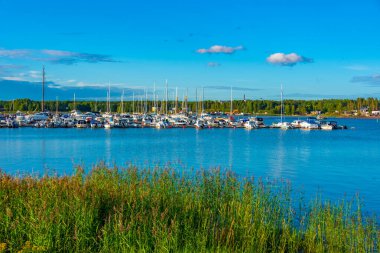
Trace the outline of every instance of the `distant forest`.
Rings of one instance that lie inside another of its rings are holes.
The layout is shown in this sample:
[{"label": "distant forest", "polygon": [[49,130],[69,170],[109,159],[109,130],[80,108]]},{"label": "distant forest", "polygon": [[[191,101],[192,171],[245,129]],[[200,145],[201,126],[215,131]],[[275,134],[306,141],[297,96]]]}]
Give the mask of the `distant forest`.
[{"label": "distant forest", "polygon": [[[355,99],[334,99],[312,100],[284,100],[284,113],[287,115],[304,115],[319,112],[326,114],[334,114],[338,115],[345,114],[355,111],[369,112],[376,111],[380,108],[379,99],[375,98],[359,98]],[[233,109],[235,113],[279,114],[281,110],[281,105],[280,101],[270,100],[233,100]],[[76,109],[85,112],[89,111],[98,112],[105,112],[107,107],[107,101],[76,101],[74,105],[74,101],[45,101],[45,111],[53,111],[66,112]],[[0,101],[0,111],[9,112],[21,111],[26,112],[41,111],[41,102],[28,99],[17,99],[9,101]],[[124,101],[122,109],[120,101],[111,101],[110,106],[112,112],[151,112],[154,104],[154,101],[128,101]],[[216,101],[206,100],[203,104],[204,111],[209,112],[230,112],[231,105],[229,101]],[[188,101],[188,111],[201,111],[202,105],[200,102]],[[157,107],[162,108],[161,113],[165,112],[166,107],[165,102],[159,101]],[[168,101],[168,110],[175,108],[175,101]],[[178,105],[179,111],[184,104],[179,100]]]}]

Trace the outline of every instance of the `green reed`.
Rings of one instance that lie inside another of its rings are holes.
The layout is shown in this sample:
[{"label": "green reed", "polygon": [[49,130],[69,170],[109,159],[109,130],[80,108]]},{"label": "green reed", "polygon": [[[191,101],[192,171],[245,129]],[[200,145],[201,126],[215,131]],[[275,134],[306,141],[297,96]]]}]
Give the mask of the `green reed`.
[{"label": "green reed", "polygon": [[363,217],[360,201],[343,201],[339,203],[322,202],[318,197],[310,204],[301,199],[295,199],[289,184],[258,181],[248,178],[243,180],[230,172],[216,169],[187,173],[181,173],[173,169],[164,168],[142,169],[131,166],[127,168],[107,167],[100,163],[87,174],[79,166],[73,176],[17,177],[0,172],[0,252],[50,252],[54,251],[75,252],[132,252],[136,251],[153,252],[233,252],[237,251],[252,252],[372,252],[379,251],[380,232],[375,218]]}]

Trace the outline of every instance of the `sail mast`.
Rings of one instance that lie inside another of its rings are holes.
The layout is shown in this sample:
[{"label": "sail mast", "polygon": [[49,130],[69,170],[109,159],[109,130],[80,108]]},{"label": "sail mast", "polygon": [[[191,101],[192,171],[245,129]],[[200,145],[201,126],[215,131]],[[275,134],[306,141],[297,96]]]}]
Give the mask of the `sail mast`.
[{"label": "sail mast", "polygon": [[166,91],[165,100],[166,100],[165,107],[166,105],[165,110],[165,114],[168,114],[168,81],[166,78]]},{"label": "sail mast", "polygon": [[108,103],[109,113],[111,113],[111,105],[110,98],[111,100],[110,90],[110,86],[111,86],[109,81],[108,97]]},{"label": "sail mast", "polygon": [[153,105],[156,111],[157,114],[156,96],[156,83],[154,80],[154,84],[153,97]]},{"label": "sail mast", "polygon": [[281,83],[281,107],[280,105],[281,109],[280,107],[281,119],[281,123],[283,123],[283,87]]},{"label": "sail mast", "polygon": [[56,96],[56,115],[58,115],[58,96]]},{"label": "sail mast", "polygon": [[124,89],[122,90],[121,101],[121,114],[125,113],[124,112],[124,102],[123,104],[124,100],[123,102],[124,96]]},{"label": "sail mast", "polygon": [[175,100],[176,98],[175,107],[175,112],[177,115],[178,109],[178,87],[176,87],[176,96]]},{"label": "sail mast", "polygon": [[196,111],[195,109],[196,113],[196,117],[198,114],[198,100],[197,87],[195,91],[196,91]]},{"label": "sail mast", "polygon": [[45,67],[43,64],[42,79],[42,96],[41,109],[43,113],[45,110],[45,86],[44,88],[45,84]]},{"label": "sail mast", "polygon": [[133,91],[133,97],[132,108],[132,112],[134,115],[135,111],[135,98],[134,93]]},{"label": "sail mast", "polygon": [[230,92],[230,115],[232,115],[233,111],[233,104],[232,91],[232,87],[231,85]]},{"label": "sail mast", "polygon": [[204,111],[204,87],[202,87],[202,114]]}]

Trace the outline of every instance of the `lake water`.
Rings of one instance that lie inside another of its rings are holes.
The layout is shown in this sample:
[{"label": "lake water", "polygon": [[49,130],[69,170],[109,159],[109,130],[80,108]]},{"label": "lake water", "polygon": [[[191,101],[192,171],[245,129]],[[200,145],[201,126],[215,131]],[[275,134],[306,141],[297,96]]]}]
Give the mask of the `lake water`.
[{"label": "lake water", "polygon": [[[262,129],[248,131],[244,129],[208,129],[204,130],[188,129],[84,129],[36,129],[32,128],[0,129],[0,168],[8,173],[43,173],[48,170],[63,174],[71,174],[75,165],[84,164],[88,170],[98,161],[104,161],[108,164],[124,165],[131,162],[138,165],[166,164],[170,162],[180,169],[220,167],[230,168],[240,175],[290,180],[294,187],[310,195],[320,191],[324,196],[334,200],[342,198],[346,195],[352,198],[357,192],[364,199],[366,211],[379,213],[380,209],[380,132],[380,124],[377,120],[363,119],[338,119],[338,123],[349,126],[349,130],[321,131]],[[265,118],[265,123],[270,124],[273,118]]]}]

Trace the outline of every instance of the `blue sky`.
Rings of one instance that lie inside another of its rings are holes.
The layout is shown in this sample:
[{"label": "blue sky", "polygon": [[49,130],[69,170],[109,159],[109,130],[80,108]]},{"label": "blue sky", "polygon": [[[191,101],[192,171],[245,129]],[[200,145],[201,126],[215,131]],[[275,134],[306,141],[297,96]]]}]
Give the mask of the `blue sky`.
[{"label": "blue sky", "polygon": [[129,98],[134,91],[137,96],[146,88],[150,95],[155,81],[159,96],[163,95],[164,82],[168,80],[171,97],[177,86],[180,98],[187,89],[190,97],[194,99],[195,87],[205,87],[205,99],[229,99],[229,86],[233,87],[234,98],[242,98],[244,93],[250,99],[278,99],[282,83],[286,98],[310,99],[338,97],[380,97],[380,0],[351,1],[303,0],[213,1],[188,0],[178,1],[132,1],[126,0],[102,1],[96,0],[90,1],[0,0],[0,99],[10,99],[28,96],[35,99],[41,98],[37,88],[40,84],[42,64],[46,66],[48,84],[47,97],[54,100],[57,95],[61,99],[71,98],[74,92],[80,94],[80,99],[105,98],[107,85],[110,81],[112,96],[116,99],[124,88]]}]

